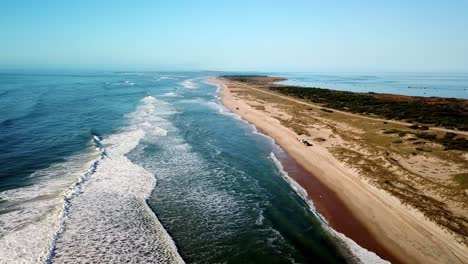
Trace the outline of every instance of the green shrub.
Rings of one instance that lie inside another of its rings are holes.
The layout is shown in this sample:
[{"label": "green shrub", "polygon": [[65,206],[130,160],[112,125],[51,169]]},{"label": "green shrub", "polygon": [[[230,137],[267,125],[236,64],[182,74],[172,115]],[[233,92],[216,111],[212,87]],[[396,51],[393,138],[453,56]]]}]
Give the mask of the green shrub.
[{"label": "green shrub", "polygon": [[[284,94],[308,100],[315,103],[323,104],[325,107],[362,114],[371,114],[390,119],[403,120],[425,124],[450,128],[456,128],[460,130],[468,131],[468,104],[461,103],[456,99],[448,103],[429,103],[422,100],[408,101],[399,101],[381,98],[374,95],[332,90],[319,88],[310,88],[291,86],[271,86],[270,89]],[[413,125],[409,128],[423,130],[427,130],[430,128],[425,125]]]}]

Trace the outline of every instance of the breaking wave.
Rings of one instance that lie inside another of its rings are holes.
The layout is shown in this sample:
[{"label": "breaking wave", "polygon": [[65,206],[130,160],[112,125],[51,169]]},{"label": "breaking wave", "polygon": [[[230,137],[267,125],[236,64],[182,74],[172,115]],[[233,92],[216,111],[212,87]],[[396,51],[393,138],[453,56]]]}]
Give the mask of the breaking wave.
[{"label": "breaking wave", "polygon": [[157,77],[158,81],[167,80],[177,80],[181,77],[179,76],[174,76],[170,75],[172,76],[163,76]]},{"label": "breaking wave", "polygon": [[302,187],[292,178],[288,174],[284,169],[280,162],[273,153],[270,153],[270,158],[274,163],[278,169],[280,173],[285,180],[297,194],[301,197],[303,201],[307,203],[311,211],[322,223],[325,228],[336,238],[343,242],[352,255],[356,258],[359,263],[380,264],[389,264],[390,262],[382,259],[374,253],[360,246],[355,242],[351,239],[347,237],[343,234],[335,230],[330,226],[326,220],[316,209],[312,201],[308,197],[307,191]]},{"label": "breaking wave", "polygon": [[104,139],[94,135],[92,139],[93,146],[85,153],[74,156],[65,162],[53,165],[46,169],[34,173],[31,177],[41,179],[41,183],[0,193],[1,208],[0,221],[0,263],[69,263],[77,260],[95,263],[136,262],[157,262],[184,263],[173,241],[146,202],[156,184],[156,180],[153,174],[131,162],[125,155],[135,148],[144,137],[165,137],[168,131],[157,126],[160,116],[172,113],[166,103],[151,96],[146,96],[136,110],[127,116],[129,125],[119,132]]},{"label": "breaking wave", "polygon": [[154,125],[160,118],[158,114],[167,112],[164,103],[151,96],[146,96],[136,111],[128,115],[130,124],[125,129],[102,140],[106,155],[103,157],[92,176],[72,200],[64,222],[65,231],[58,235],[53,256],[53,263],[67,263],[77,260],[94,263],[151,262],[160,262],[183,263],[181,258],[173,241],[149,207],[146,202],[156,183],[154,175],[129,160],[126,155],[135,148],[145,136],[156,137],[165,136],[168,132]]},{"label": "breaking wave", "polygon": [[175,92],[168,92],[163,94],[160,96],[167,97],[181,97],[181,95]]},{"label": "breaking wave", "polygon": [[90,146],[86,152],[71,157],[64,162],[55,164],[45,169],[37,171],[28,177],[33,180],[41,182],[31,186],[0,192],[1,209],[0,220],[0,247],[2,254],[0,254],[0,263],[43,263],[48,260],[57,235],[63,224],[63,217],[70,198],[74,192],[94,171],[98,161],[103,154],[98,145],[97,136],[91,140],[96,144]]},{"label": "breaking wave", "polygon": [[194,89],[198,88],[198,86],[194,81],[194,79],[187,79],[189,80],[185,80],[179,84],[188,89]]}]

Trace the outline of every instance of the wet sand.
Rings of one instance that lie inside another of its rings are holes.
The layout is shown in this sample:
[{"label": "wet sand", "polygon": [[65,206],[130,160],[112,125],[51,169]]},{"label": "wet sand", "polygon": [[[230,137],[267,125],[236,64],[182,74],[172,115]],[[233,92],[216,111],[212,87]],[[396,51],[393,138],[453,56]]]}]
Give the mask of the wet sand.
[{"label": "wet sand", "polygon": [[333,229],[345,235],[363,247],[375,253],[381,258],[389,261],[394,264],[401,263],[393,254],[382,246],[372,235],[363,224],[361,224],[358,220],[333,191],[321,182],[312,174],[306,170],[285,152],[281,150],[274,151],[274,153],[283,166],[284,169],[288,174],[293,179],[307,191],[308,197],[314,204],[317,210],[328,222]]},{"label": "wet sand", "polygon": [[299,165],[290,165],[286,160],[282,160],[284,166],[294,179],[308,191],[320,212],[326,217],[332,226],[362,246],[376,253],[383,258],[398,263],[467,263],[468,255],[466,248],[455,240],[452,235],[443,230],[438,226],[424,217],[420,212],[403,204],[396,198],[384,191],[371,185],[361,178],[356,170],[340,162],[329,152],[327,148],[316,144],[312,147],[307,147],[296,139],[300,136],[287,127],[283,126],[279,120],[273,117],[273,113],[257,109],[258,103],[254,97],[247,98],[239,96],[236,92],[252,89],[265,95],[283,99],[293,104],[304,104],[298,100],[253,88],[243,84],[238,85],[222,79],[210,79],[211,82],[223,88],[220,94],[224,105],[247,121],[253,124],[265,134],[275,139],[276,143]]}]

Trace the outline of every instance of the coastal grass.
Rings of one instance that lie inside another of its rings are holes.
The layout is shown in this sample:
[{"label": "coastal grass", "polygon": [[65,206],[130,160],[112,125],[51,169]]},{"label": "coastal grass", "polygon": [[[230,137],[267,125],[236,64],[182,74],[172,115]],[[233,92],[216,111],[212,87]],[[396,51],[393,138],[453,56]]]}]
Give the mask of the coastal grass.
[{"label": "coastal grass", "polygon": [[[468,140],[462,137],[457,137],[458,135],[452,132],[448,132],[442,137],[438,137],[436,134],[424,132],[418,132],[410,131],[395,129],[386,129],[382,132],[385,134],[396,134],[400,137],[404,137],[409,134],[414,136],[417,138],[410,138],[413,140],[420,139],[424,139],[436,143],[443,145],[445,148],[445,150],[459,150],[468,151]],[[399,143],[403,143],[399,139]]]},{"label": "coastal grass", "polygon": [[[370,159],[361,153],[342,147],[332,149],[332,153],[341,161],[351,165],[356,169],[372,184],[396,197],[404,204],[411,206],[424,214],[424,216],[440,225],[453,234],[463,243],[468,244],[468,220],[463,216],[455,214],[449,207],[448,204],[426,194],[425,189],[429,184],[433,190],[439,190],[445,187],[423,178],[416,179],[410,175],[399,175],[397,171],[391,165],[384,166],[388,163],[382,157],[379,159]],[[455,177],[464,184],[468,184],[465,175]],[[449,192],[449,196],[455,193]]]},{"label": "coastal grass", "polygon": [[[342,143],[328,145],[330,151],[335,158],[359,171],[359,174],[372,184],[398,198],[402,203],[418,210],[426,217],[455,235],[459,241],[468,245],[468,208],[466,188],[468,184],[467,138],[461,134],[432,130],[428,126],[419,124],[407,125],[365,118],[370,112],[360,113],[364,116],[350,116],[338,111],[329,110],[330,106],[321,104],[325,107],[312,107],[261,91],[267,91],[271,89],[271,80],[266,77],[255,77],[254,81],[244,78],[242,82],[229,80],[229,86],[236,96],[251,102],[252,106],[272,104],[279,111],[290,117],[286,119],[276,116],[280,123],[294,131],[297,135],[302,135],[318,142],[334,142],[334,138],[340,139]],[[405,165],[400,162],[410,159],[426,159],[437,161],[437,165],[423,163],[419,164],[412,161]],[[310,131],[320,130],[324,128],[331,133],[327,137],[319,136]],[[351,111],[343,108],[338,110]],[[325,141],[317,139],[322,137]]]},{"label": "coastal grass", "polygon": [[459,184],[460,188],[464,189],[468,189],[468,173],[459,173],[461,174],[454,175],[454,180]]},{"label": "coastal grass", "polygon": [[[426,124],[465,131],[468,131],[468,105],[464,100],[454,99],[448,99],[435,102],[428,102],[422,98],[416,98],[414,97],[410,100],[393,100],[386,98],[379,97],[372,93],[366,94],[317,88],[308,88],[293,86],[284,86],[274,85],[269,87],[270,90],[323,105],[327,108],[331,108],[366,115],[373,115],[384,118]],[[323,111],[331,111],[323,108]]]}]

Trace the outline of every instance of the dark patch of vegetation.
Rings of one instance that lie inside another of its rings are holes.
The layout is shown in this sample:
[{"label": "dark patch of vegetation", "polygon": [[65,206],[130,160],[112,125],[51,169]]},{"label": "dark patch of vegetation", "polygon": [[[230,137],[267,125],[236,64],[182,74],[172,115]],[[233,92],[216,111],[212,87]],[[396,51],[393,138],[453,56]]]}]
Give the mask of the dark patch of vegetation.
[{"label": "dark patch of vegetation", "polygon": [[447,132],[445,136],[447,138],[453,139],[454,138],[458,135],[457,134],[452,132]]},{"label": "dark patch of vegetation", "polygon": [[401,130],[395,129],[387,129],[382,132],[385,134],[395,134],[401,132]]},{"label": "dark patch of vegetation", "polygon": [[[368,159],[360,154],[351,150],[343,148],[334,149],[335,153],[339,153],[341,160],[349,164],[354,164],[361,174],[368,176],[371,182],[387,191],[404,203],[412,206],[421,211],[424,215],[438,224],[444,227],[449,231],[464,237],[468,237],[468,230],[466,227],[468,222],[465,217],[454,214],[446,204],[422,193],[419,185],[398,176],[398,175],[384,167],[377,161]],[[463,178],[462,181],[467,180],[466,175],[455,179],[459,183],[459,178]],[[463,243],[468,244],[466,238]],[[422,148],[420,151],[424,151]]]},{"label": "dark patch of vegetation", "polygon": [[468,189],[468,173],[462,173],[454,176],[454,180],[459,184],[462,189]]},{"label": "dark patch of vegetation", "polygon": [[399,144],[401,144],[403,141],[399,139],[397,140],[392,141],[392,143]]},{"label": "dark patch of vegetation", "polygon": [[[457,134],[452,132],[447,132],[444,137],[437,137],[437,135],[428,133],[426,132],[416,133],[409,131],[404,131],[397,129],[389,129],[382,132],[385,134],[397,134],[402,137],[408,134],[411,134],[420,139],[424,139],[425,140],[443,145],[445,148],[445,150],[459,150],[468,151],[468,140],[464,138],[457,138]],[[416,141],[412,143],[416,145],[425,144],[421,141]],[[417,138],[411,138],[407,140],[413,141]],[[392,142],[395,143],[397,142]]]},{"label": "dark patch of vegetation", "polygon": [[[449,103],[428,103],[421,99],[410,100],[406,101],[398,101],[367,94],[362,94],[344,91],[340,91],[318,88],[308,88],[292,86],[270,86],[270,89],[284,94],[308,100],[312,102],[322,104],[326,107],[361,114],[372,114],[390,119],[401,120],[405,120],[409,122],[414,122],[449,128],[454,128],[468,132],[468,104],[455,100]],[[424,130],[427,126],[414,125],[415,128]]]},{"label": "dark patch of vegetation", "polygon": [[421,139],[425,139],[429,141],[436,141],[437,139],[437,135],[433,134],[425,133],[415,133],[415,136]]},{"label": "dark patch of vegetation", "polygon": [[456,138],[457,135],[455,133],[447,132],[445,136],[443,138],[437,139],[438,142],[446,147],[446,150],[454,149],[457,150],[468,150],[468,140],[465,138]]},{"label": "dark patch of vegetation", "polygon": [[309,134],[307,130],[306,130],[301,122],[301,120],[296,118],[291,118],[293,119],[289,120],[280,119],[281,124],[292,129],[296,134],[301,135],[307,135]]},{"label": "dark patch of vegetation", "polygon": [[425,149],[420,147],[416,147],[415,150],[425,152],[431,152],[431,150],[429,149]]},{"label": "dark patch of vegetation", "polygon": [[265,109],[265,106],[261,105],[257,105],[253,107],[256,108],[258,110],[265,111],[266,107]]},{"label": "dark patch of vegetation", "polygon": [[402,137],[406,136],[407,132],[406,131],[402,131],[398,133],[399,137]]},{"label": "dark patch of vegetation", "polygon": [[263,75],[223,75],[219,77],[223,78],[237,81],[244,80],[248,80],[256,78],[266,78],[269,76]]},{"label": "dark patch of vegetation", "polygon": [[219,76],[222,78],[240,82],[247,83],[255,83],[257,82],[257,78],[265,78],[268,76],[256,75],[222,75],[224,76]]},{"label": "dark patch of vegetation", "polygon": [[383,133],[386,134],[398,134],[399,137],[404,137],[409,133],[411,132],[405,131],[404,131],[396,129],[387,129],[389,130],[384,130]]},{"label": "dark patch of vegetation", "polygon": [[219,77],[230,80],[246,83],[260,83],[265,81],[266,80],[273,82],[277,81],[286,80],[283,78],[271,77],[263,75],[223,75]]}]

